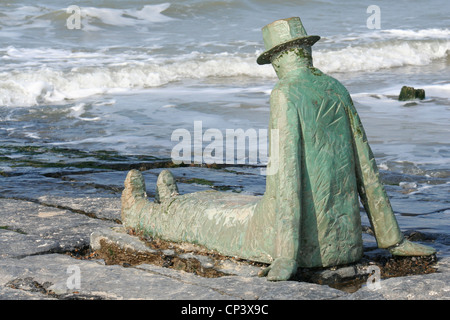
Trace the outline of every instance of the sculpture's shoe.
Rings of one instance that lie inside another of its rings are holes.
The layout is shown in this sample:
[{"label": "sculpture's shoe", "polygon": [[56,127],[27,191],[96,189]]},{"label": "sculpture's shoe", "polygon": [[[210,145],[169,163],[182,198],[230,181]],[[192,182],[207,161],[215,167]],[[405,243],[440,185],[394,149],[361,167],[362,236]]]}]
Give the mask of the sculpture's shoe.
[{"label": "sculpture's shoe", "polygon": [[145,182],[143,177],[141,173],[137,170],[133,170],[135,169],[129,171],[125,180],[124,184],[125,188],[122,194],[122,208],[129,208],[133,206],[137,199],[142,199],[147,197],[146,192]]},{"label": "sculpture's shoe", "polygon": [[432,247],[416,243],[411,242],[405,239],[401,242],[401,243],[393,247],[389,248],[389,250],[392,255],[403,256],[428,256],[436,253],[436,250]]},{"label": "sculpture's shoe", "polygon": [[172,173],[168,170],[164,170],[159,174],[156,186],[155,202],[160,203],[172,197],[179,195],[179,193],[175,178]]},{"label": "sculpture's shoe", "polygon": [[138,204],[143,205],[147,200],[146,188],[144,179],[141,173],[137,170],[134,169],[129,171],[125,180],[124,185],[125,187],[122,193],[121,202],[122,202],[121,211],[121,216],[123,223],[125,220],[130,210],[133,210]]},{"label": "sculpture's shoe", "polygon": [[263,270],[258,274],[260,277],[267,276],[267,280],[272,281],[285,281],[291,279],[297,272],[297,262],[292,259],[284,258],[280,257],[280,258],[275,259],[273,263],[267,268]]}]

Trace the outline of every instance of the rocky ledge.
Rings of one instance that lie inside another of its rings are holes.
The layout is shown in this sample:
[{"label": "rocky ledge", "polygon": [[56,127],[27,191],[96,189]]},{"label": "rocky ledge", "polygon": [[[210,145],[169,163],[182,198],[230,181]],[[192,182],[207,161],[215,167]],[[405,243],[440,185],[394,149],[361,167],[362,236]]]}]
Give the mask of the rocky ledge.
[{"label": "rocky ledge", "polygon": [[[105,169],[66,168],[24,169],[19,168],[1,176],[3,188],[0,193],[0,300],[86,299],[213,300],[395,300],[400,299],[445,300],[450,298],[450,258],[439,254],[446,246],[441,246],[436,259],[411,258],[394,260],[383,250],[377,249],[369,227],[364,230],[365,258],[357,264],[320,270],[299,270],[296,280],[281,282],[270,282],[257,274],[264,265],[229,257],[187,244],[175,244],[149,238],[123,229],[120,220],[120,192],[127,172]],[[175,170],[181,192],[191,192],[210,188],[232,192],[248,192],[256,195],[263,190],[263,178],[244,170],[238,171],[197,168],[176,168]],[[150,198],[159,169],[147,169],[145,173]],[[435,239],[411,231],[408,235],[427,243]]]}]

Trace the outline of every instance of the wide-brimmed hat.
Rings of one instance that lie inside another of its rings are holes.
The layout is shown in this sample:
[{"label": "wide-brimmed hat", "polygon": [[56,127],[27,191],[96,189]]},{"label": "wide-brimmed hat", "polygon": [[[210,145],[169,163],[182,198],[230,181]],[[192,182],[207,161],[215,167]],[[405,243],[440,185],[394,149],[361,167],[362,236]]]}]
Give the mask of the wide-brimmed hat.
[{"label": "wide-brimmed hat", "polygon": [[321,36],[314,35],[308,36],[299,17],[294,17],[286,19],[281,19],[273,22],[267,25],[262,28],[263,38],[266,51],[261,54],[257,59],[257,63],[261,65],[271,63],[272,57],[280,52],[295,46],[302,45],[311,46],[319,40]]}]

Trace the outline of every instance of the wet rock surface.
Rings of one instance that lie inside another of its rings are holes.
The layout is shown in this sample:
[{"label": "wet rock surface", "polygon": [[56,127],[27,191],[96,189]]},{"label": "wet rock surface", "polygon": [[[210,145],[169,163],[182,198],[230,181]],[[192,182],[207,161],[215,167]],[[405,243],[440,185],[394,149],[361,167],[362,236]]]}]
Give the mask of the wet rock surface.
[{"label": "wet rock surface", "polygon": [[[103,259],[107,265],[114,264],[130,267],[142,264],[150,264],[195,274],[202,277],[215,278],[232,275],[256,277],[260,271],[269,265],[251,261],[224,256],[216,252],[196,245],[184,243],[176,243],[150,238],[135,234],[133,230],[126,230],[122,228],[113,228],[94,232],[91,236],[91,248],[97,258]],[[315,269],[299,268],[298,272],[293,281],[305,282],[328,286],[349,293],[355,292],[365,285],[371,276],[376,281],[389,278],[435,273],[437,269],[437,259],[435,255],[427,257],[394,257],[382,252],[378,254],[366,255],[357,263],[349,265]]]},{"label": "wet rock surface", "polygon": [[421,100],[425,99],[425,91],[422,89],[416,89],[412,87],[407,86],[403,86],[401,89],[398,99],[400,101],[405,101],[417,99]]},{"label": "wet rock surface", "polygon": [[[77,155],[77,161],[72,161],[69,150],[42,150],[25,149],[23,158],[3,160],[0,182],[0,299],[24,300],[65,299],[191,299],[196,300],[285,299],[448,299],[450,290],[450,258],[440,258],[440,252],[448,252],[447,238],[422,231],[409,229],[404,233],[412,240],[435,245],[438,249],[437,261],[418,258],[393,259],[387,251],[378,249],[367,222],[363,234],[365,258],[357,264],[319,270],[300,270],[295,280],[283,282],[270,282],[256,275],[265,265],[223,256],[217,253],[188,244],[177,244],[150,238],[122,228],[120,218],[120,195],[126,174],[131,167],[143,169],[149,197],[153,196],[157,176],[162,168],[171,167],[182,193],[213,189],[229,192],[263,195],[265,177],[261,175],[258,167],[173,167],[168,162],[139,158],[131,165],[119,157],[111,157],[101,162],[99,158],[108,158],[103,153]],[[408,200],[409,194],[400,193],[405,190],[398,182],[410,180],[385,175],[395,204]],[[380,268],[379,289],[373,290],[366,284],[372,274],[367,270],[371,265]],[[44,152],[58,153],[58,162],[41,161]],[[431,209],[438,213],[445,211],[445,204],[437,204]],[[417,206],[417,214],[422,214],[426,207]],[[411,182],[419,181],[411,176]]]}]

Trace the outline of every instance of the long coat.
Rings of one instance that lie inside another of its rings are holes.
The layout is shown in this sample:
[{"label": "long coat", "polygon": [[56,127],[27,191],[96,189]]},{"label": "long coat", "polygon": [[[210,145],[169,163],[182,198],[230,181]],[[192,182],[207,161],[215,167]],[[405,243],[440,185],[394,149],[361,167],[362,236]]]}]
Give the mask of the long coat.
[{"label": "long coat", "polygon": [[376,234],[379,247],[386,248],[399,242],[402,237],[388,198],[381,182],[376,164],[359,117],[348,92],[340,82],[313,67],[295,68],[280,79],[273,90],[271,96],[270,130],[279,129],[279,155],[278,172],[267,177],[266,194],[261,206],[271,207],[276,225],[276,233],[283,236],[278,241],[276,256],[296,256],[299,266],[314,267],[344,264],[359,260],[363,254],[359,198],[363,204]]}]

